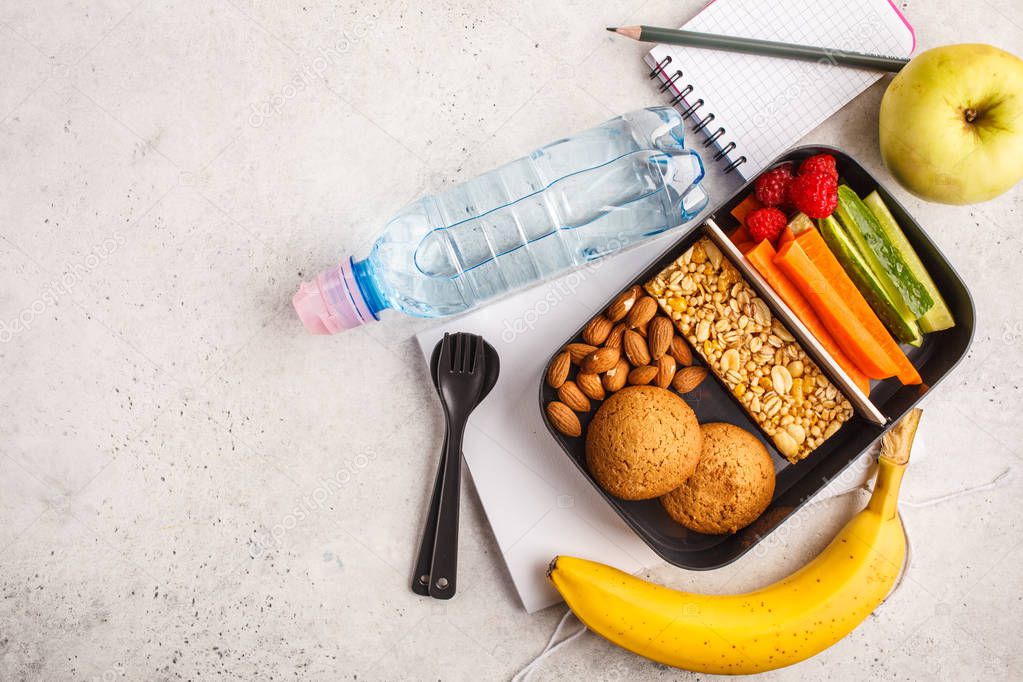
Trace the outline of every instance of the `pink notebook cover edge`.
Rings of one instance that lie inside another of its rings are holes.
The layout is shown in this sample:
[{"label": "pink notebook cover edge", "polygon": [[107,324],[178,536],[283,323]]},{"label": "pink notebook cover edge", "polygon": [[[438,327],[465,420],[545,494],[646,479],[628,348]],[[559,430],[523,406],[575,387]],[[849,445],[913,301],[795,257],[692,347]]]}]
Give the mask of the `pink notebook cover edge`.
[{"label": "pink notebook cover edge", "polygon": [[[906,27],[910,34],[912,39],[912,45],[910,50],[910,54],[916,51],[917,41],[914,28],[905,15],[898,7],[893,0],[887,0],[891,8]],[[711,0],[704,5],[703,5],[697,13],[698,14],[702,12],[713,4],[718,0]]]}]

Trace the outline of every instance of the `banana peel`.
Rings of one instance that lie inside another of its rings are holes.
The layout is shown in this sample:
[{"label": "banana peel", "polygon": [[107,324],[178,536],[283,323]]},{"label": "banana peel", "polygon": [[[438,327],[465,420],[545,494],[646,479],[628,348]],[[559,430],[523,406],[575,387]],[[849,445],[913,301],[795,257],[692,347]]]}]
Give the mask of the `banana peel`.
[{"label": "banana peel", "polygon": [[752,674],[791,665],[819,653],[847,635],[883,602],[898,578],[906,556],[906,540],[897,510],[898,493],[922,410],[914,409],[883,437],[875,486],[867,506],[853,517],[821,553],[801,569],[774,584],[749,593],[729,595],[705,595],[674,590],[648,582],[608,566],[576,557],[558,556],[551,563],[548,576],[576,616],[589,628],[619,646],[656,662],[691,671],[716,674]]}]

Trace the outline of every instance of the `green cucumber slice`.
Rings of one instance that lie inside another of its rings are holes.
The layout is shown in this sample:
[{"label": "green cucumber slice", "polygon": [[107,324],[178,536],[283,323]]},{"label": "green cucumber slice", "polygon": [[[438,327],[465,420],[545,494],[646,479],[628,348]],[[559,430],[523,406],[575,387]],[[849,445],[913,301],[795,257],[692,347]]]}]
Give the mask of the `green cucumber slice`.
[{"label": "green cucumber slice", "polygon": [[922,340],[920,327],[911,313],[895,303],[887,289],[883,286],[858,250],[850,237],[832,216],[819,221],[820,231],[825,242],[862,295],[890,332],[901,342],[919,346]]},{"label": "green cucumber slice", "polygon": [[809,229],[813,229],[815,226],[813,220],[803,213],[799,212],[788,222],[788,226],[792,231],[795,236],[797,236]]},{"label": "green cucumber slice", "polygon": [[878,193],[874,191],[863,200],[868,209],[874,216],[889,239],[902,256],[911,271],[926,289],[933,301],[933,306],[918,320],[921,330],[926,333],[947,329],[955,326],[955,321],[946,303],[916,252],[912,247],[904,233]]},{"label": "green cucumber slice", "polygon": [[854,219],[847,214],[844,220],[837,207],[832,217],[837,218],[837,222],[842,232],[852,245],[855,252],[866,265],[871,277],[884,293],[884,299],[891,302],[899,318],[916,320],[917,316],[908,308],[892,280],[883,267],[880,266],[879,261],[871,248],[855,225]]},{"label": "green cucumber slice", "polygon": [[875,275],[892,299],[910,312],[915,320],[921,317],[933,306],[934,302],[927,290],[915,276],[902,256],[874,216],[854,191],[845,184],[838,187],[838,202],[835,213]]}]

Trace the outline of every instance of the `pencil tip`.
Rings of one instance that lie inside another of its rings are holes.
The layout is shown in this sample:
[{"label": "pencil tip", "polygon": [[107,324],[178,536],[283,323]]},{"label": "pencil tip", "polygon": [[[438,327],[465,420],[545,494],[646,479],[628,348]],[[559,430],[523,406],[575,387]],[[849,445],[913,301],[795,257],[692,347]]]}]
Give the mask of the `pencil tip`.
[{"label": "pencil tip", "polygon": [[610,32],[617,32],[617,28],[615,27],[607,27],[606,30]]}]

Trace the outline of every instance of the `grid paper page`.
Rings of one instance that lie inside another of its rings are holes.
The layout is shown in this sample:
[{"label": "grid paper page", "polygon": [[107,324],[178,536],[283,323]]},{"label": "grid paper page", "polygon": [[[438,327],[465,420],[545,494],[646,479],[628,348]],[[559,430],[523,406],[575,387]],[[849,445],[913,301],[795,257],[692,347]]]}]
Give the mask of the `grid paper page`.
[{"label": "grid paper page", "polygon": [[[694,90],[683,98],[679,108],[698,106],[692,117],[697,126],[710,116],[704,132],[711,134],[724,127],[715,144],[723,149],[732,141],[736,146],[728,155],[732,161],[746,156],[746,162],[736,169],[744,178],[750,178],[793,143],[809,132],[884,74],[879,72],[855,69],[838,65],[742,54],[706,49],[659,45],[645,59],[653,67],[670,55],[672,61],[663,70],[662,79],[671,79],[679,69],[683,75],[674,80],[670,91],[676,95],[691,83]],[[908,56],[916,43],[911,29],[888,0],[716,0],[683,26],[688,30],[887,55]]]}]

